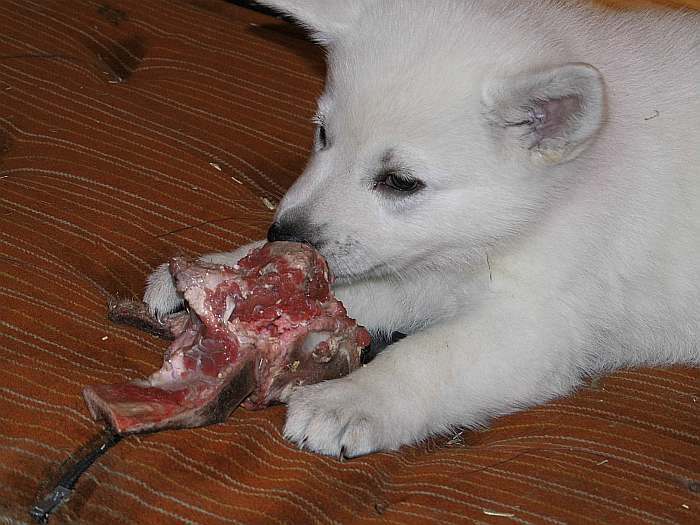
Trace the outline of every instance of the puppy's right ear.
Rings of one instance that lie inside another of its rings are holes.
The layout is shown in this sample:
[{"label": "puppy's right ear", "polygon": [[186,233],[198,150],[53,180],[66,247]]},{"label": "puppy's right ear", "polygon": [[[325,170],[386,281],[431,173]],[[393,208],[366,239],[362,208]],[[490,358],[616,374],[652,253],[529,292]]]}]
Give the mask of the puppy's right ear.
[{"label": "puppy's right ear", "polygon": [[290,16],[310,31],[313,38],[323,44],[329,43],[336,39],[357,17],[362,7],[363,0],[254,0],[258,3],[279,12]]}]

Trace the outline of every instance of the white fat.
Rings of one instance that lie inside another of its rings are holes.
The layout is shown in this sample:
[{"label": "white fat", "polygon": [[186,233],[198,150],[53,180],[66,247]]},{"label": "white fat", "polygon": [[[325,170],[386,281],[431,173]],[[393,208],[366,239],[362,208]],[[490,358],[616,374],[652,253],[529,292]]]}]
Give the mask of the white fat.
[{"label": "white fat", "polygon": [[275,273],[278,271],[277,267],[275,263],[269,263],[260,270],[260,274],[262,275],[266,275],[271,273]]},{"label": "white fat", "polygon": [[163,367],[157,372],[151,375],[148,381],[150,386],[162,388],[179,381],[181,375],[185,369],[183,357],[183,353],[176,353],[175,355],[167,358]]},{"label": "white fat", "polygon": [[206,296],[206,292],[203,288],[197,287],[193,287],[187,289],[184,293],[184,300],[188,303],[189,307],[197,313],[201,317],[204,310],[205,310]]},{"label": "white fat", "polygon": [[226,308],[222,319],[226,323],[230,318],[235,308],[235,302],[233,298],[231,296],[227,296],[226,301]]},{"label": "white fat", "polygon": [[210,271],[206,273],[203,284],[204,287],[211,290],[215,290],[219,284],[226,280],[226,276],[221,272],[214,272]]},{"label": "white fat", "polygon": [[331,332],[313,332],[308,335],[303,344],[301,349],[303,353],[309,353],[313,351],[321,342],[327,341],[331,338],[332,334]]}]

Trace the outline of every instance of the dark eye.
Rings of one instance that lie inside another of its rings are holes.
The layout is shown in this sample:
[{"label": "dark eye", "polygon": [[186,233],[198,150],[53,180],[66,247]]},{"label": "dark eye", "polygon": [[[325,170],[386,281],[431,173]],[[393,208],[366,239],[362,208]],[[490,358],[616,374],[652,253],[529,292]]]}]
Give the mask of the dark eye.
[{"label": "dark eye", "polygon": [[317,139],[317,146],[318,150],[324,150],[327,146],[327,135],[326,130],[324,125],[319,124],[316,131]]},{"label": "dark eye", "polygon": [[379,184],[389,189],[403,193],[414,193],[423,188],[423,184],[419,179],[396,173],[387,173],[386,176]]}]

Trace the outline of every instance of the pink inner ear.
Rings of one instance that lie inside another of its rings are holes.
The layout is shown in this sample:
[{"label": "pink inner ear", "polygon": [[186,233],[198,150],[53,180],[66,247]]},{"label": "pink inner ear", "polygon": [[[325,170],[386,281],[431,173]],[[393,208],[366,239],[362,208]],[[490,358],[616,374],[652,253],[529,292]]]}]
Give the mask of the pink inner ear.
[{"label": "pink inner ear", "polygon": [[557,138],[565,138],[567,134],[567,127],[571,125],[571,122],[582,109],[582,101],[580,97],[572,95],[558,99],[552,99],[540,101],[532,113],[532,118],[534,122],[534,128],[537,138],[537,144],[544,139]]}]

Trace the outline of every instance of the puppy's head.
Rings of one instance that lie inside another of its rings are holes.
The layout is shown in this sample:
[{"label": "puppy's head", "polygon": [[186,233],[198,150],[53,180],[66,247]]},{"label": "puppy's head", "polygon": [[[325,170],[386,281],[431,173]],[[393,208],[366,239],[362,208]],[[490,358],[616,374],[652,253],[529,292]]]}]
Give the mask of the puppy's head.
[{"label": "puppy's head", "polygon": [[413,0],[263,0],[264,4],[286,12],[312,30],[314,36],[328,50],[328,79],[318,105],[315,148],[306,170],[281,202],[270,239],[293,239],[310,241],[322,252],[341,281],[380,275],[401,278],[416,272],[439,271],[479,259],[488,248],[506,243],[547,212],[559,193],[574,182],[576,159],[597,134],[603,118],[604,98],[603,82],[597,70],[587,64],[567,63],[567,52],[527,22],[527,7],[506,9],[488,2]]}]

